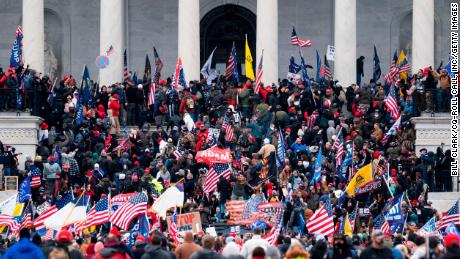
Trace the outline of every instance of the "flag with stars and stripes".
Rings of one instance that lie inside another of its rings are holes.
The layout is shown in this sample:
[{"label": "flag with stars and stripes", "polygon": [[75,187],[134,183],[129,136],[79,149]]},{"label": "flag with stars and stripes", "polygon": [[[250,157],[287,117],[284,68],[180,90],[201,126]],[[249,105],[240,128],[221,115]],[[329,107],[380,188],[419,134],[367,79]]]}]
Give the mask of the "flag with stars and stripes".
[{"label": "flag with stars and stripes", "polygon": [[155,47],[153,49],[154,55],[155,67],[155,71],[154,78],[152,78],[157,85],[159,83],[159,79],[161,75],[161,71],[163,67],[163,63],[159,56],[157,51]]},{"label": "flag with stars and stripes", "polygon": [[148,198],[146,194],[142,192],[140,192],[121,205],[111,216],[110,214],[109,221],[113,224],[119,226],[121,229],[128,230],[130,224],[132,219],[147,212],[147,204]]},{"label": "flag with stars and stripes", "polygon": [[384,146],[388,141],[390,137],[390,136],[395,135],[397,134],[397,130],[399,129],[401,121],[401,116],[399,116],[399,117],[388,131],[386,132],[381,141],[381,142]]},{"label": "flag with stars and stripes", "polygon": [[318,209],[315,212],[308,220],[306,225],[309,233],[313,234],[317,233],[329,236],[333,235],[334,231],[334,223],[332,209],[329,197],[327,197],[324,201],[323,205]]},{"label": "flag with stars and stripes", "polygon": [[426,222],[424,226],[417,231],[417,235],[418,234],[422,236],[436,236],[440,234],[436,227],[436,223],[435,216],[434,216],[427,222]]},{"label": "flag with stars and stripes", "polygon": [[460,222],[459,205],[459,200],[457,200],[453,206],[448,210],[445,216],[444,216],[439,220],[437,225],[439,230],[440,229],[445,228],[451,223],[455,224],[456,226],[460,226]]},{"label": "flag with stars and stripes", "polygon": [[255,94],[258,94],[261,86],[263,74],[263,51],[262,53],[259,64],[257,70],[256,75],[256,79],[254,91]]},{"label": "flag with stars and stripes", "polygon": [[127,55],[127,51],[125,48],[123,58],[123,82],[128,82],[129,78],[128,64]]},{"label": "flag with stars and stripes", "polygon": [[178,232],[177,225],[177,210],[174,210],[174,212],[171,218],[171,222],[169,228],[169,234],[170,238],[172,238],[175,244],[179,244]]},{"label": "flag with stars and stripes", "polygon": [[291,35],[291,44],[295,46],[304,47],[310,47],[312,44],[310,40],[306,40],[302,39],[299,38],[296,32],[295,28],[294,26]]},{"label": "flag with stars and stripes", "polygon": [[326,80],[330,80],[332,79],[332,75],[329,63],[325,55],[324,61],[324,65],[322,67],[322,74],[320,70],[320,76]]},{"label": "flag with stars and stripes", "polygon": [[178,146],[173,152],[174,157],[175,155],[176,160],[182,157],[183,153],[182,149]]},{"label": "flag with stars and stripes", "polygon": [[373,229],[376,230],[380,230],[384,233],[389,233],[389,225],[385,219],[386,218],[382,215],[384,214],[379,214],[377,217],[373,218]]},{"label": "flag with stars and stripes", "polygon": [[339,135],[335,141],[332,149],[335,150],[336,150],[336,168],[339,168],[342,163],[343,159],[343,155],[345,154],[344,147],[344,141],[343,136],[344,135],[340,134]]},{"label": "flag with stars and stripes", "polygon": [[399,116],[400,111],[399,110],[398,101],[396,97],[395,86],[393,85],[391,85],[388,95],[385,97],[384,102],[385,105],[388,111],[393,119],[397,119]]},{"label": "flag with stars and stripes", "polygon": [[390,67],[389,73],[384,77],[387,84],[389,85],[393,84],[396,80],[396,76],[397,77],[399,73],[399,69],[397,65],[398,56],[397,55],[397,50],[395,50],[394,54]]},{"label": "flag with stars and stripes", "polygon": [[31,183],[30,181],[31,188],[39,188],[41,185],[41,171],[37,166],[33,165],[31,165],[29,170],[31,174]]},{"label": "flag with stars and stripes", "polygon": [[280,235],[282,229],[283,219],[285,217],[281,216],[278,222],[275,226],[273,226],[271,230],[264,238],[270,245],[275,245],[279,235]]},{"label": "flag with stars and stripes", "polygon": [[88,227],[102,224],[108,222],[109,222],[109,202],[110,198],[107,196],[98,201],[87,213],[87,217],[85,225],[85,227]]},{"label": "flag with stars and stripes", "polygon": [[233,41],[233,45],[231,51],[226,69],[224,73],[224,78],[225,76],[226,80],[230,80],[233,75],[236,81],[240,80],[239,79],[238,70],[237,60],[237,56],[235,44]]},{"label": "flag with stars and stripes", "polygon": [[155,92],[156,84],[153,80],[150,85],[149,93],[148,106],[153,105],[155,102]]},{"label": "flag with stars and stripes", "polygon": [[209,197],[209,194],[215,191],[217,187],[217,183],[219,182],[220,176],[224,177],[227,181],[230,177],[231,172],[232,174],[232,168],[230,163],[215,163],[207,173],[205,182],[203,186],[203,190]]},{"label": "flag with stars and stripes", "polygon": [[45,228],[45,227],[44,223],[46,219],[54,214],[58,211],[58,207],[55,205],[53,205],[41,213],[34,221],[34,223],[35,229],[39,230],[40,229]]},{"label": "flag with stars and stripes", "polygon": [[12,232],[16,231],[19,227],[20,225],[12,216],[4,214],[0,214],[0,225],[5,225],[9,227],[10,232]]},{"label": "flag with stars and stripes", "polygon": [[222,129],[225,133],[225,139],[227,142],[231,142],[233,140],[234,134],[233,129],[230,123],[230,120],[228,116],[225,116],[223,120]]}]

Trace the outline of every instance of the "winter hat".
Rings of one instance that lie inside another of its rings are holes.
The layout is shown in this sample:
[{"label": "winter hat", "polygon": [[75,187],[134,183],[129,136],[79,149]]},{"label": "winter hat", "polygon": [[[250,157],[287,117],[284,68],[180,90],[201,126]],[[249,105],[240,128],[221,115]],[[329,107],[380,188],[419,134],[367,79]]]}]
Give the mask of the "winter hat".
[{"label": "winter hat", "polygon": [[270,144],[270,140],[267,138],[264,139],[264,144]]},{"label": "winter hat", "polygon": [[59,243],[68,243],[72,241],[73,240],[73,236],[68,230],[64,229],[59,232],[56,239]]},{"label": "winter hat", "polygon": [[121,236],[117,227],[114,226],[110,231],[109,234],[112,234],[119,238],[121,237]]},{"label": "winter hat", "polygon": [[460,236],[454,233],[448,233],[444,238],[444,243],[446,247],[446,248],[455,247],[453,246],[459,247],[460,243]]},{"label": "winter hat", "polygon": [[118,94],[114,94],[112,97],[117,100],[119,100],[119,95]]}]

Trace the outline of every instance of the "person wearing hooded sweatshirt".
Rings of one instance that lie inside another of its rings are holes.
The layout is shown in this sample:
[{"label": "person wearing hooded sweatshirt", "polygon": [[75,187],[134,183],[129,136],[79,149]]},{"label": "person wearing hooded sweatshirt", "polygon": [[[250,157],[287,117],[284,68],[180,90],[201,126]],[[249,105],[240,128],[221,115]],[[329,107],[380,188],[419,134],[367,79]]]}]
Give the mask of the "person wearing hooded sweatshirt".
[{"label": "person wearing hooded sweatshirt", "polygon": [[178,246],[175,251],[176,257],[178,259],[189,259],[192,254],[197,251],[201,251],[203,249],[202,248],[193,242],[193,233],[189,231],[185,233],[184,242],[184,243]]},{"label": "person wearing hooded sweatshirt", "polygon": [[6,250],[6,253],[1,257],[8,259],[25,258],[36,259],[34,258],[41,259],[46,259],[41,249],[36,245],[30,241],[30,233],[28,229],[25,228],[20,231],[19,237],[20,235],[20,240],[15,244]]}]

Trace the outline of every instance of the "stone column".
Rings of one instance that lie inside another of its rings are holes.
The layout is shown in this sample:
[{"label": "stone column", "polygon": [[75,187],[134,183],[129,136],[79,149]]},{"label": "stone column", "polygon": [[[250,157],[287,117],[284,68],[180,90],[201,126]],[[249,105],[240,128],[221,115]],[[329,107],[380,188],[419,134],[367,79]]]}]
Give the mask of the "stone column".
[{"label": "stone column", "polygon": [[200,21],[199,0],[178,0],[178,56],[182,58],[185,77],[187,81],[200,79]]},{"label": "stone column", "polygon": [[258,64],[259,64],[263,49],[264,54],[263,61],[263,69],[264,71],[262,81],[265,85],[271,84],[273,83],[278,84],[278,0],[257,0],[257,24],[256,47],[256,59],[254,64],[255,68],[254,71],[256,74]]},{"label": "stone column", "polygon": [[347,87],[356,82],[356,27],[356,0],[335,0],[335,11],[334,42],[335,49],[334,72],[334,79],[340,81],[343,87]]},{"label": "stone column", "polygon": [[434,65],[434,0],[413,0],[413,17],[412,40],[412,65],[413,73],[417,73],[417,70],[425,67]]},{"label": "stone column", "polygon": [[24,60],[24,64],[30,66],[30,68],[34,69],[40,72],[44,72],[44,4],[44,0],[23,0],[22,15],[22,27],[24,36],[23,40]]},{"label": "stone column", "polygon": [[103,69],[100,69],[99,79],[101,85],[108,85],[119,82],[122,82],[123,78],[123,54],[125,49],[124,42],[124,0],[100,0],[100,55],[105,55],[110,46],[113,46],[113,52],[109,57],[109,66]]}]

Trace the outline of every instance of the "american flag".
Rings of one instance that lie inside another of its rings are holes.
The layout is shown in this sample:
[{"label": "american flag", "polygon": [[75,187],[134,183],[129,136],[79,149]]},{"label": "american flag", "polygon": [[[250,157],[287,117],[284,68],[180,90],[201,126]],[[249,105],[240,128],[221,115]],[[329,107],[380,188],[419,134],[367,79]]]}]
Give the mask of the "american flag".
[{"label": "american flag", "polygon": [[129,137],[130,136],[126,136],[119,144],[117,147],[115,147],[113,151],[116,151],[121,150],[122,152],[127,150],[131,147],[131,143]]},{"label": "american flag", "polygon": [[342,164],[343,158],[344,153],[345,155],[344,146],[344,142],[343,135],[340,133],[333,145],[333,150],[336,150],[336,168],[337,168]]},{"label": "american flag", "polygon": [[120,207],[109,217],[109,221],[123,229],[126,230],[128,229],[132,219],[138,216],[147,212],[147,202],[148,198],[146,194],[142,192],[140,192],[126,202]]},{"label": "american flag", "polygon": [[41,213],[34,221],[34,225],[37,230],[45,227],[44,223],[47,218],[51,216],[58,211],[58,209],[56,205],[54,205],[49,208]]},{"label": "american flag", "polygon": [[176,160],[182,157],[183,153],[182,149],[179,147],[177,147],[173,152],[174,157],[175,155]]},{"label": "american flag", "polygon": [[283,216],[281,216],[276,226],[273,226],[271,230],[264,238],[270,245],[275,245],[282,228],[283,220]]},{"label": "american flag", "polygon": [[156,84],[153,80],[150,85],[149,96],[148,102],[148,106],[153,105],[155,101],[155,92]]},{"label": "american flag", "polygon": [[306,127],[310,129],[311,129],[315,126],[316,120],[319,115],[318,111],[315,110],[308,118],[306,121]]},{"label": "american flag", "polygon": [[175,244],[179,244],[178,232],[177,225],[177,211],[175,210],[171,218],[171,221],[169,229],[169,234],[170,238],[172,238]]},{"label": "american flag", "polygon": [[294,26],[292,31],[291,38],[291,44],[295,46],[304,47],[310,47],[312,44],[310,40],[306,40],[300,39],[297,35],[295,28]]},{"label": "american flag", "polygon": [[129,78],[128,64],[127,57],[127,51],[125,48],[123,58],[124,63],[123,72],[123,82],[128,82]]},{"label": "american flag", "polygon": [[208,195],[213,192],[214,192],[217,187],[217,184],[221,175],[223,177],[228,180],[230,177],[231,172],[232,174],[232,169],[230,163],[215,163],[209,171],[206,176],[206,178],[205,182],[203,186],[203,191]]},{"label": "american flag", "polygon": [[328,236],[333,235],[334,231],[334,223],[333,218],[332,209],[329,198],[327,198],[323,205],[317,210],[315,212],[309,219],[306,226],[310,234],[319,233]]},{"label": "american flag", "polygon": [[399,73],[399,69],[396,64],[397,64],[398,57],[397,56],[397,51],[395,51],[394,54],[392,62],[390,66],[390,69],[388,74],[384,77],[388,85],[392,85],[395,80],[395,79]]},{"label": "american flag", "polygon": [[31,166],[30,170],[32,178],[31,179],[31,183],[30,181],[31,188],[39,188],[41,185],[41,172],[39,168],[33,165],[34,166]]},{"label": "american flag", "polygon": [[233,140],[234,134],[233,129],[230,123],[228,116],[225,116],[223,120],[222,129],[224,132],[225,130],[225,139],[227,142],[231,142]]},{"label": "american flag", "polygon": [[395,88],[394,85],[391,85],[390,89],[388,94],[384,100],[385,105],[390,113],[390,114],[394,120],[395,119],[399,117],[399,111],[398,102],[396,98]]},{"label": "american flag", "polygon": [[324,64],[321,68],[320,72],[320,76],[321,78],[325,78],[326,80],[330,80],[332,77],[332,75],[328,61],[325,56],[325,59]]},{"label": "american flag", "polygon": [[161,60],[155,47],[153,49],[154,53],[155,65],[155,74],[154,79],[155,83],[159,84],[159,79],[161,75],[161,71],[163,67],[163,62]]},{"label": "american flag", "polygon": [[224,73],[224,76],[228,81],[233,75],[237,80],[238,74],[234,72],[237,71],[237,67],[236,52],[235,44],[234,42],[231,51],[226,69]]},{"label": "american flag", "polygon": [[106,52],[106,55],[109,56],[114,52],[114,49],[112,45],[111,44],[109,48]]},{"label": "american flag", "polygon": [[55,231],[55,230],[50,228],[48,229],[47,229],[44,237],[42,238],[45,240],[53,240],[56,232]]},{"label": "american flag", "polygon": [[263,74],[263,51],[262,53],[258,67],[256,74],[256,79],[254,91],[257,95],[258,94],[261,86],[261,82]]},{"label": "american flag", "polygon": [[417,231],[418,234],[424,236],[431,236],[438,235],[439,233],[436,228],[436,224],[435,217],[433,217],[427,222],[426,222],[424,226]]},{"label": "american flag", "polygon": [[446,228],[449,224],[450,223],[452,223],[456,225],[456,226],[460,226],[460,222],[459,205],[459,200],[457,200],[453,206],[448,210],[446,215],[439,220],[437,224],[438,229]]},{"label": "american flag", "polygon": [[391,137],[389,136],[395,135],[397,134],[397,130],[399,129],[401,121],[401,116],[399,116],[399,117],[392,126],[385,134],[381,141],[382,144],[385,145],[389,139]]},{"label": "american flag", "polygon": [[20,225],[12,216],[4,214],[0,214],[0,225],[6,225],[9,227],[10,231],[11,232],[16,232]]},{"label": "american flag", "polygon": [[384,233],[390,233],[390,227],[383,214],[379,214],[377,217],[373,218],[373,229],[376,230],[380,230]]},{"label": "american flag", "polygon": [[405,56],[403,60],[399,65],[399,73],[407,72],[411,70],[411,66],[409,62],[408,62],[406,57]]},{"label": "american flag", "polygon": [[109,222],[109,198],[108,196],[99,200],[87,213],[87,218],[86,222],[85,227],[91,227],[89,226],[99,225],[104,223]]}]

